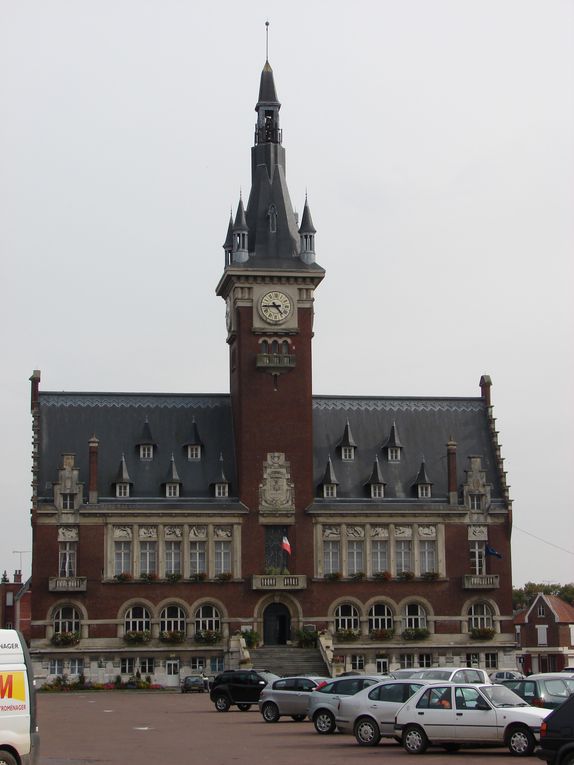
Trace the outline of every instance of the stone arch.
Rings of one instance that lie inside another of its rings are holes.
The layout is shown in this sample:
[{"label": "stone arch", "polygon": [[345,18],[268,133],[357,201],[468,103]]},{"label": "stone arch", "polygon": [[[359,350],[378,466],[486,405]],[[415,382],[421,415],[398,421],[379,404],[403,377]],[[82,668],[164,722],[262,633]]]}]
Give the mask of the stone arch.
[{"label": "stone arch", "polygon": [[461,634],[469,634],[468,625],[468,620],[470,608],[474,605],[481,603],[485,604],[492,610],[492,615],[493,627],[498,634],[500,631],[500,625],[501,617],[500,610],[497,603],[491,598],[480,595],[476,595],[467,599],[463,604],[460,622],[461,630]]},{"label": "stone arch", "polygon": [[433,634],[435,630],[435,617],[434,610],[430,601],[427,599],[416,594],[404,597],[401,601],[398,602],[396,616],[398,626],[402,623],[403,630],[407,622],[406,621],[404,613],[407,605],[412,604],[416,604],[421,606],[425,609],[426,615],[426,621],[428,630]]},{"label": "stone arch", "polygon": [[263,637],[263,642],[269,644],[283,644],[291,639],[292,627],[302,626],[303,614],[301,606],[298,600],[288,593],[284,592],[279,593],[275,592],[263,596],[256,604],[254,610],[254,618],[257,630]]}]

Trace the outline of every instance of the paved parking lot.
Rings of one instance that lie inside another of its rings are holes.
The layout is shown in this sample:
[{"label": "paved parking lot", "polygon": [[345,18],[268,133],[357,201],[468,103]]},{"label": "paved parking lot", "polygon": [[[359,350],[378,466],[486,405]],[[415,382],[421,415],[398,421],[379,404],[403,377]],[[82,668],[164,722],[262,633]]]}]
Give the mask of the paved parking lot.
[{"label": "paved parking lot", "polygon": [[[265,724],[256,708],[243,714],[234,708],[228,713],[217,713],[206,694],[185,694],[165,692],[101,692],[38,694],[41,747],[40,765],[124,765],[143,762],[161,765],[291,765],[357,765],[361,764],[410,765],[441,765],[446,759],[452,765],[460,761],[465,765],[497,765],[512,762],[506,750],[475,750],[449,754],[439,749],[431,749],[423,756],[408,756],[395,742],[383,741],[378,747],[361,748],[355,742],[354,737],[339,735],[319,736],[310,722],[298,723],[283,718],[276,724]],[[540,761],[530,758],[532,765]]]}]

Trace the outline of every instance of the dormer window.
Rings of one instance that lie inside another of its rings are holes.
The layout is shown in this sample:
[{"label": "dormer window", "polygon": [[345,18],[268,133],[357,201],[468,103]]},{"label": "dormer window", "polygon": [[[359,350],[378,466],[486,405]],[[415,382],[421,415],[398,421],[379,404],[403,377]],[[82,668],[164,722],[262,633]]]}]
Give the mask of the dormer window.
[{"label": "dormer window", "polygon": [[478,494],[468,494],[469,502],[469,506],[471,510],[482,510],[482,495]]},{"label": "dormer window", "polygon": [[221,498],[228,497],[228,483],[215,483],[215,497]]},{"label": "dormer window", "polygon": [[153,445],[149,444],[140,444],[140,460],[145,461],[149,461],[153,460]]},{"label": "dormer window", "polygon": [[120,482],[116,484],[116,497],[120,498],[124,498],[129,497],[129,493],[130,487],[129,483],[125,482],[126,483]]},{"label": "dormer window", "polygon": [[190,461],[201,461],[201,445],[188,445],[187,449],[188,459]]},{"label": "dormer window", "polygon": [[354,461],[354,454],[355,450],[353,446],[343,446],[341,449],[341,456],[343,461]]},{"label": "dormer window", "polygon": [[337,489],[336,484],[323,484],[323,496],[326,498],[336,498],[337,494]]},{"label": "dormer window", "polygon": [[418,485],[418,498],[431,498],[431,485],[424,483]]},{"label": "dormer window", "polygon": [[175,497],[179,497],[179,483],[166,483],[165,489],[166,493],[166,497],[174,498]]},{"label": "dormer window", "polygon": [[75,503],[75,494],[71,493],[61,493],[62,503],[62,510],[73,510]]},{"label": "dormer window", "polygon": [[371,484],[371,498],[376,499],[380,499],[384,497],[384,488],[383,484]]},{"label": "dormer window", "polygon": [[398,447],[389,447],[387,452],[388,456],[388,462],[400,462],[400,457],[401,449]]}]

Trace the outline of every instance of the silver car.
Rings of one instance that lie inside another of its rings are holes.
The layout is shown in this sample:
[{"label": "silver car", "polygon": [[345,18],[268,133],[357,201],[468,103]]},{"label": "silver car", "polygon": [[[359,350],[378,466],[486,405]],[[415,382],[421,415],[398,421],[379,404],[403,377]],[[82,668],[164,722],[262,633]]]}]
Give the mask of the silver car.
[{"label": "silver car", "polygon": [[410,676],[412,678],[424,678],[431,682],[435,682],[442,681],[458,683],[479,683],[486,684],[491,682],[487,672],[482,669],[467,667],[444,668],[439,667],[435,668],[420,669]]},{"label": "silver car", "polygon": [[282,715],[290,716],[295,722],[302,722],[307,716],[310,695],[319,685],[328,682],[329,678],[325,678],[313,676],[297,676],[295,677],[287,677],[278,679],[264,688],[259,698],[259,708],[264,720],[269,723],[277,722]]},{"label": "silver car", "polygon": [[382,737],[396,737],[394,726],[396,712],[409,698],[421,688],[427,685],[428,681],[420,679],[389,679],[365,689],[350,697],[341,699],[336,716],[336,725],[342,733],[354,733],[358,743],[363,746],[376,746]]},{"label": "silver car", "polygon": [[430,745],[438,745],[449,751],[455,751],[463,745],[508,747],[510,753],[516,756],[530,755],[535,748],[542,722],[551,710],[530,706],[508,688],[502,685],[481,685],[442,683],[429,685],[413,695],[396,714],[395,732],[401,737],[404,749],[411,754],[423,754]]},{"label": "silver car", "polygon": [[364,689],[378,683],[384,678],[380,675],[359,675],[350,677],[339,677],[316,689],[311,693],[309,702],[308,717],[313,721],[316,731],[321,734],[333,734],[337,728],[335,719],[340,701],[342,697],[352,696]]}]

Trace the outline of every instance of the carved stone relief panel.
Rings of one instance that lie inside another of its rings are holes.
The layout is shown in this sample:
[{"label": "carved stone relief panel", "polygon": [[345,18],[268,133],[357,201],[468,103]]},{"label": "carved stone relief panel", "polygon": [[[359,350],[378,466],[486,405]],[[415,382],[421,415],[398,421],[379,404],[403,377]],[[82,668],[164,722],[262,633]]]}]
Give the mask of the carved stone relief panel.
[{"label": "carved stone relief panel", "polygon": [[129,526],[113,526],[113,536],[114,540],[132,540],[132,528]]},{"label": "carved stone relief panel", "polygon": [[181,526],[173,526],[165,526],[164,530],[165,540],[178,540],[182,538],[183,531]]},{"label": "carved stone relief panel", "polygon": [[294,483],[290,479],[290,463],[286,461],[284,453],[267,453],[267,461],[263,463],[263,479],[259,486],[259,514],[278,514],[295,513]]},{"label": "carved stone relief panel", "polygon": [[432,525],[419,525],[418,530],[418,534],[420,538],[429,539],[436,539],[436,526]]},{"label": "carved stone relief panel", "polygon": [[346,534],[347,538],[354,539],[362,539],[365,535],[365,531],[363,526],[356,526],[346,525]]},{"label": "carved stone relief panel", "polygon": [[370,530],[370,534],[372,538],[377,539],[389,539],[389,530],[388,526],[377,525],[373,525]]},{"label": "carved stone relief panel", "polygon": [[58,528],[58,541],[78,541],[79,537],[79,531],[78,527],[74,526],[64,526]]},{"label": "carved stone relief panel", "polygon": [[189,538],[193,540],[198,539],[203,539],[207,538],[207,526],[203,525],[198,525],[194,526],[191,526],[189,532]]},{"label": "carved stone relief panel", "polygon": [[488,541],[488,530],[487,526],[469,526],[468,531],[468,540]]},{"label": "carved stone relief panel", "polygon": [[139,539],[148,539],[153,540],[157,539],[157,526],[139,526]]},{"label": "carved stone relief panel", "polygon": [[413,535],[413,531],[412,526],[408,525],[409,526],[401,526],[397,525],[395,528],[395,537],[403,539],[411,539]]},{"label": "carved stone relief panel", "polygon": [[334,539],[340,539],[341,535],[341,527],[337,525],[323,525],[323,539],[331,540]]},{"label": "carved stone relief panel", "polygon": [[232,526],[214,526],[214,538],[219,539],[232,539]]}]

